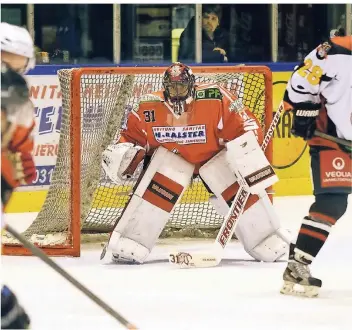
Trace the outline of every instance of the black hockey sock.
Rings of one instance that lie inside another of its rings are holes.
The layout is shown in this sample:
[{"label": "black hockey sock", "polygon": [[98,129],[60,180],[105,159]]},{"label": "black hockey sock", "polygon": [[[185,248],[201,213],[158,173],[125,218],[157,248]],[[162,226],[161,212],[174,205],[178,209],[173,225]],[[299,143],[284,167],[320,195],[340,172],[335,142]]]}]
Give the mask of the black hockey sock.
[{"label": "black hockey sock", "polygon": [[345,213],[347,206],[347,194],[329,193],[324,194],[315,195],[315,201],[311,206],[309,212],[309,216],[306,216],[303,220],[296,243],[295,254],[294,258],[297,260],[307,264],[310,264],[317,255],[328,237],[332,227],[341,216]]},{"label": "black hockey sock", "polygon": [[332,224],[324,221],[311,215],[305,217],[302,223],[297,240],[295,250],[295,259],[298,259],[304,263],[309,264],[312,262],[317,255],[324,244],[329,235]]}]

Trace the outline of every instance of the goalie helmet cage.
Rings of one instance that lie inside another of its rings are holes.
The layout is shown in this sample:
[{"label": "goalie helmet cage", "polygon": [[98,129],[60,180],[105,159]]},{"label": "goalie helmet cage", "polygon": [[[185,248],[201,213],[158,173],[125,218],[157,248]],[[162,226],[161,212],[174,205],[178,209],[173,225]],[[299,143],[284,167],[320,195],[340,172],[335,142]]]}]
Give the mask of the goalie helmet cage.
[{"label": "goalie helmet cage", "polygon": [[[118,186],[112,183],[101,169],[101,156],[103,151],[118,135],[121,127],[125,124],[128,112],[137,107],[140,96],[162,88],[162,75],[166,67],[116,67],[112,68],[80,68],[59,70],[58,74],[62,93],[62,107],[61,130],[57,160],[46,199],[35,220],[23,234],[33,243],[42,248],[48,255],[63,256],[80,256],[81,232],[110,232],[130,197],[130,193],[140,173],[141,166],[137,169],[135,177]],[[196,77],[196,83],[216,83],[222,85],[236,95],[255,114],[265,132],[272,120],[272,74],[269,68],[264,66],[200,66],[191,68]],[[208,201],[210,195],[200,180],[195,179],[185,193],[179,205],[174,208],[167,226],[175,229],[190,228],[211,229],[220,228],[223,218],[217,214]],[[3,239],[3,255],[27,255],[31,253],[10,236],[6,235]],[[272,142],[266,150],[267,159],[272,160]]]}]

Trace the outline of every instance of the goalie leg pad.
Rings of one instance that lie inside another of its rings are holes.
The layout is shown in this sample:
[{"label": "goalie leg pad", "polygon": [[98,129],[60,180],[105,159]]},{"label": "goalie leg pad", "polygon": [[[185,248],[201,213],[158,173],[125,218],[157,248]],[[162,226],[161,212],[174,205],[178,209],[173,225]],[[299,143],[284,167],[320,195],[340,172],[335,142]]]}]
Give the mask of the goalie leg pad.
[{"label": "goalie leg pad", "polygon": [[125,237],[121,237],[115,244],[112,251],[112,260],[117,262],[134,263],[142,264],[146,259],[150,253],[149,249],[135,241],[131,239]]},{"label": "goalie leg pad", "polygon": [[181,198],[191,179],[194,171],[194,166],[179,156],[160,146],[155,153],[149,165],[114,230],[119,235],[115,235],[116,240],[110,242],[112,253],[122,259],[143,263],[150,253],[167,222],[174,207]]},{"label": "goalie leg pad", "polygon": [[[290,239],[282,239],[284,229],[280,228],[280,222],[266,193],[260,198],[255,195],[251,195],[246,205],[243,215],[239,218],[235,233],[239,240],[243,245],[248,254],[257,260],[264,261],[273,261],[277,260],[288,251],[288,243]],[[199,173],[204,181],[209,187],[215,195],[210,198],[210,202],[214,205],[215,210],[221,215],[225,217],[229,210],[228,205],[237,193],[239,186],[236,182],[236,177],[227,163],[226,155],[227,151],[223,150],[200,168]]]},{"label": "goalie leg pad", "polygon": [[247,251],[253,258],[260,261],[269,262],[274,262],[278,260],[289,253],[289,245],[281,237],[274,233],[266,238],[266,239],[255,247],[250,251]]},{"label": "goalie leg pad", "polygon": [[217,154],[199,169],[199,174],[204,182],[208,185],[209,188],[218,198],[221,197],[217,203],[214,199],[213,201],[216,205],[215,208],[220,210],[226,207],[226,203],[231,201],[231,199],[235,196],[236,192],[233,191],[233,186],[236,184],[237,178],[236,176],[229,166],[227,162],[226,155],[227,151],[224,149]]},{"label": "goalie leg pad", "polygon": [[286,230],[281,227],[280,221],[267,194],[266,193],[259,197],[259,200],[244,213],[243,218],[241,218],[235,231],[236,235],[243,245],[247,253],[257,260],[271,262],[278,260],[283,256],[288,253],[289,245],[291,241],[290,236]]}]

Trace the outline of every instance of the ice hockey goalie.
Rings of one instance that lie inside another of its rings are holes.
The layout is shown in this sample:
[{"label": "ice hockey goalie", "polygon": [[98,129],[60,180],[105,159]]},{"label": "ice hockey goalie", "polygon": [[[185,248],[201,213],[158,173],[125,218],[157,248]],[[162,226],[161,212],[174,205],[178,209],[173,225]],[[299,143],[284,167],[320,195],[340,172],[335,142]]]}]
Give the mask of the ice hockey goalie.
[{"label": "ice hockey goalie", "polygon": [[[190,67],[178,62],[171,65],[165,72],[163,78],[164,89],[142,96],[138,107],[132,110],[128,117],[126,128],[122,130],[116,144],[110,146],[104,151],[102,164],[106,173],[114,182],[119,183],[134,172],[138,164],[144,159],[144,171],[135,187],[133,195],[113,231],[101,255],[102,261],[132,262],[143,263],[150,253],[166,223],[174,207],[195,175],[199,175],[207,188],[213,194],[212,201],[215,207],[221,214],[226,213],[239,187],[231,164],[236,156],[228,152],[226,146],[240,136],[248,139],[248,143],[254,144],[250,163],[245,165],[254,172],[270,165],[259,146],[263,139],[263,133],[255,117],[247,107],[242,104],[241,100],[224,88],[216,84],[195,84],[195,78]],[[275,234],[281,228],[278,219],[264,210],[259,199],[256,195],[252,195],[247,206],[247,210],[237,227],[236,234],[247,252],[257,260],[274,261],[280,258],[287,251],[287,244]],[[264,157],[265,161],[254,161]],[[263,178],[262,183],[270,182]]]}]

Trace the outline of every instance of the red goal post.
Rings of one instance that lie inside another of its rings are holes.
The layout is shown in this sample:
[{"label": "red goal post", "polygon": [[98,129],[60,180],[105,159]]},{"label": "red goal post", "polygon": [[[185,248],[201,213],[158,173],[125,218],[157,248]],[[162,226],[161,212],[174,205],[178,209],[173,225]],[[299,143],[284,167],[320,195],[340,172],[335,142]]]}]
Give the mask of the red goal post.
[{"label": "red goal post", "polygon": [[[138,99],[142,94],[161,89],[162,75],[166,67],[114,67],[109,68],[80,68],[59,70],[58,74],[63,97],[63,111],[58,156],[50,187],[42,209],[30,227],[23,233],[27,238],[40,247],[49,255],[59,255],[80,256],[81,232],[109,232],[128,200],[130,192],[136,179],[118,186],[111,183],[101,171],[101,154],[105,147],[115,139],[126,118],[127,113],[138,104]],[[196,66],[192,68],[197,83],[212,82],[220,84],[235,94],[253,111],[264,130],[269,127],[272,120],[272,74],[269,68],[264,66]],[[185,193],[180,204],[174,210],[169,223],[170,228],[182,229],[186,227],[212,229],[219,228],[223,219],[216,214],[208,202],[209,194],[200,181],[196,181]],[[12,238],[7,235],[2,237],[3,247],[2,253],[6,255],[30,255],[29,251]],[[272,162],[272,142],[265,151],[268,158]]]}]

